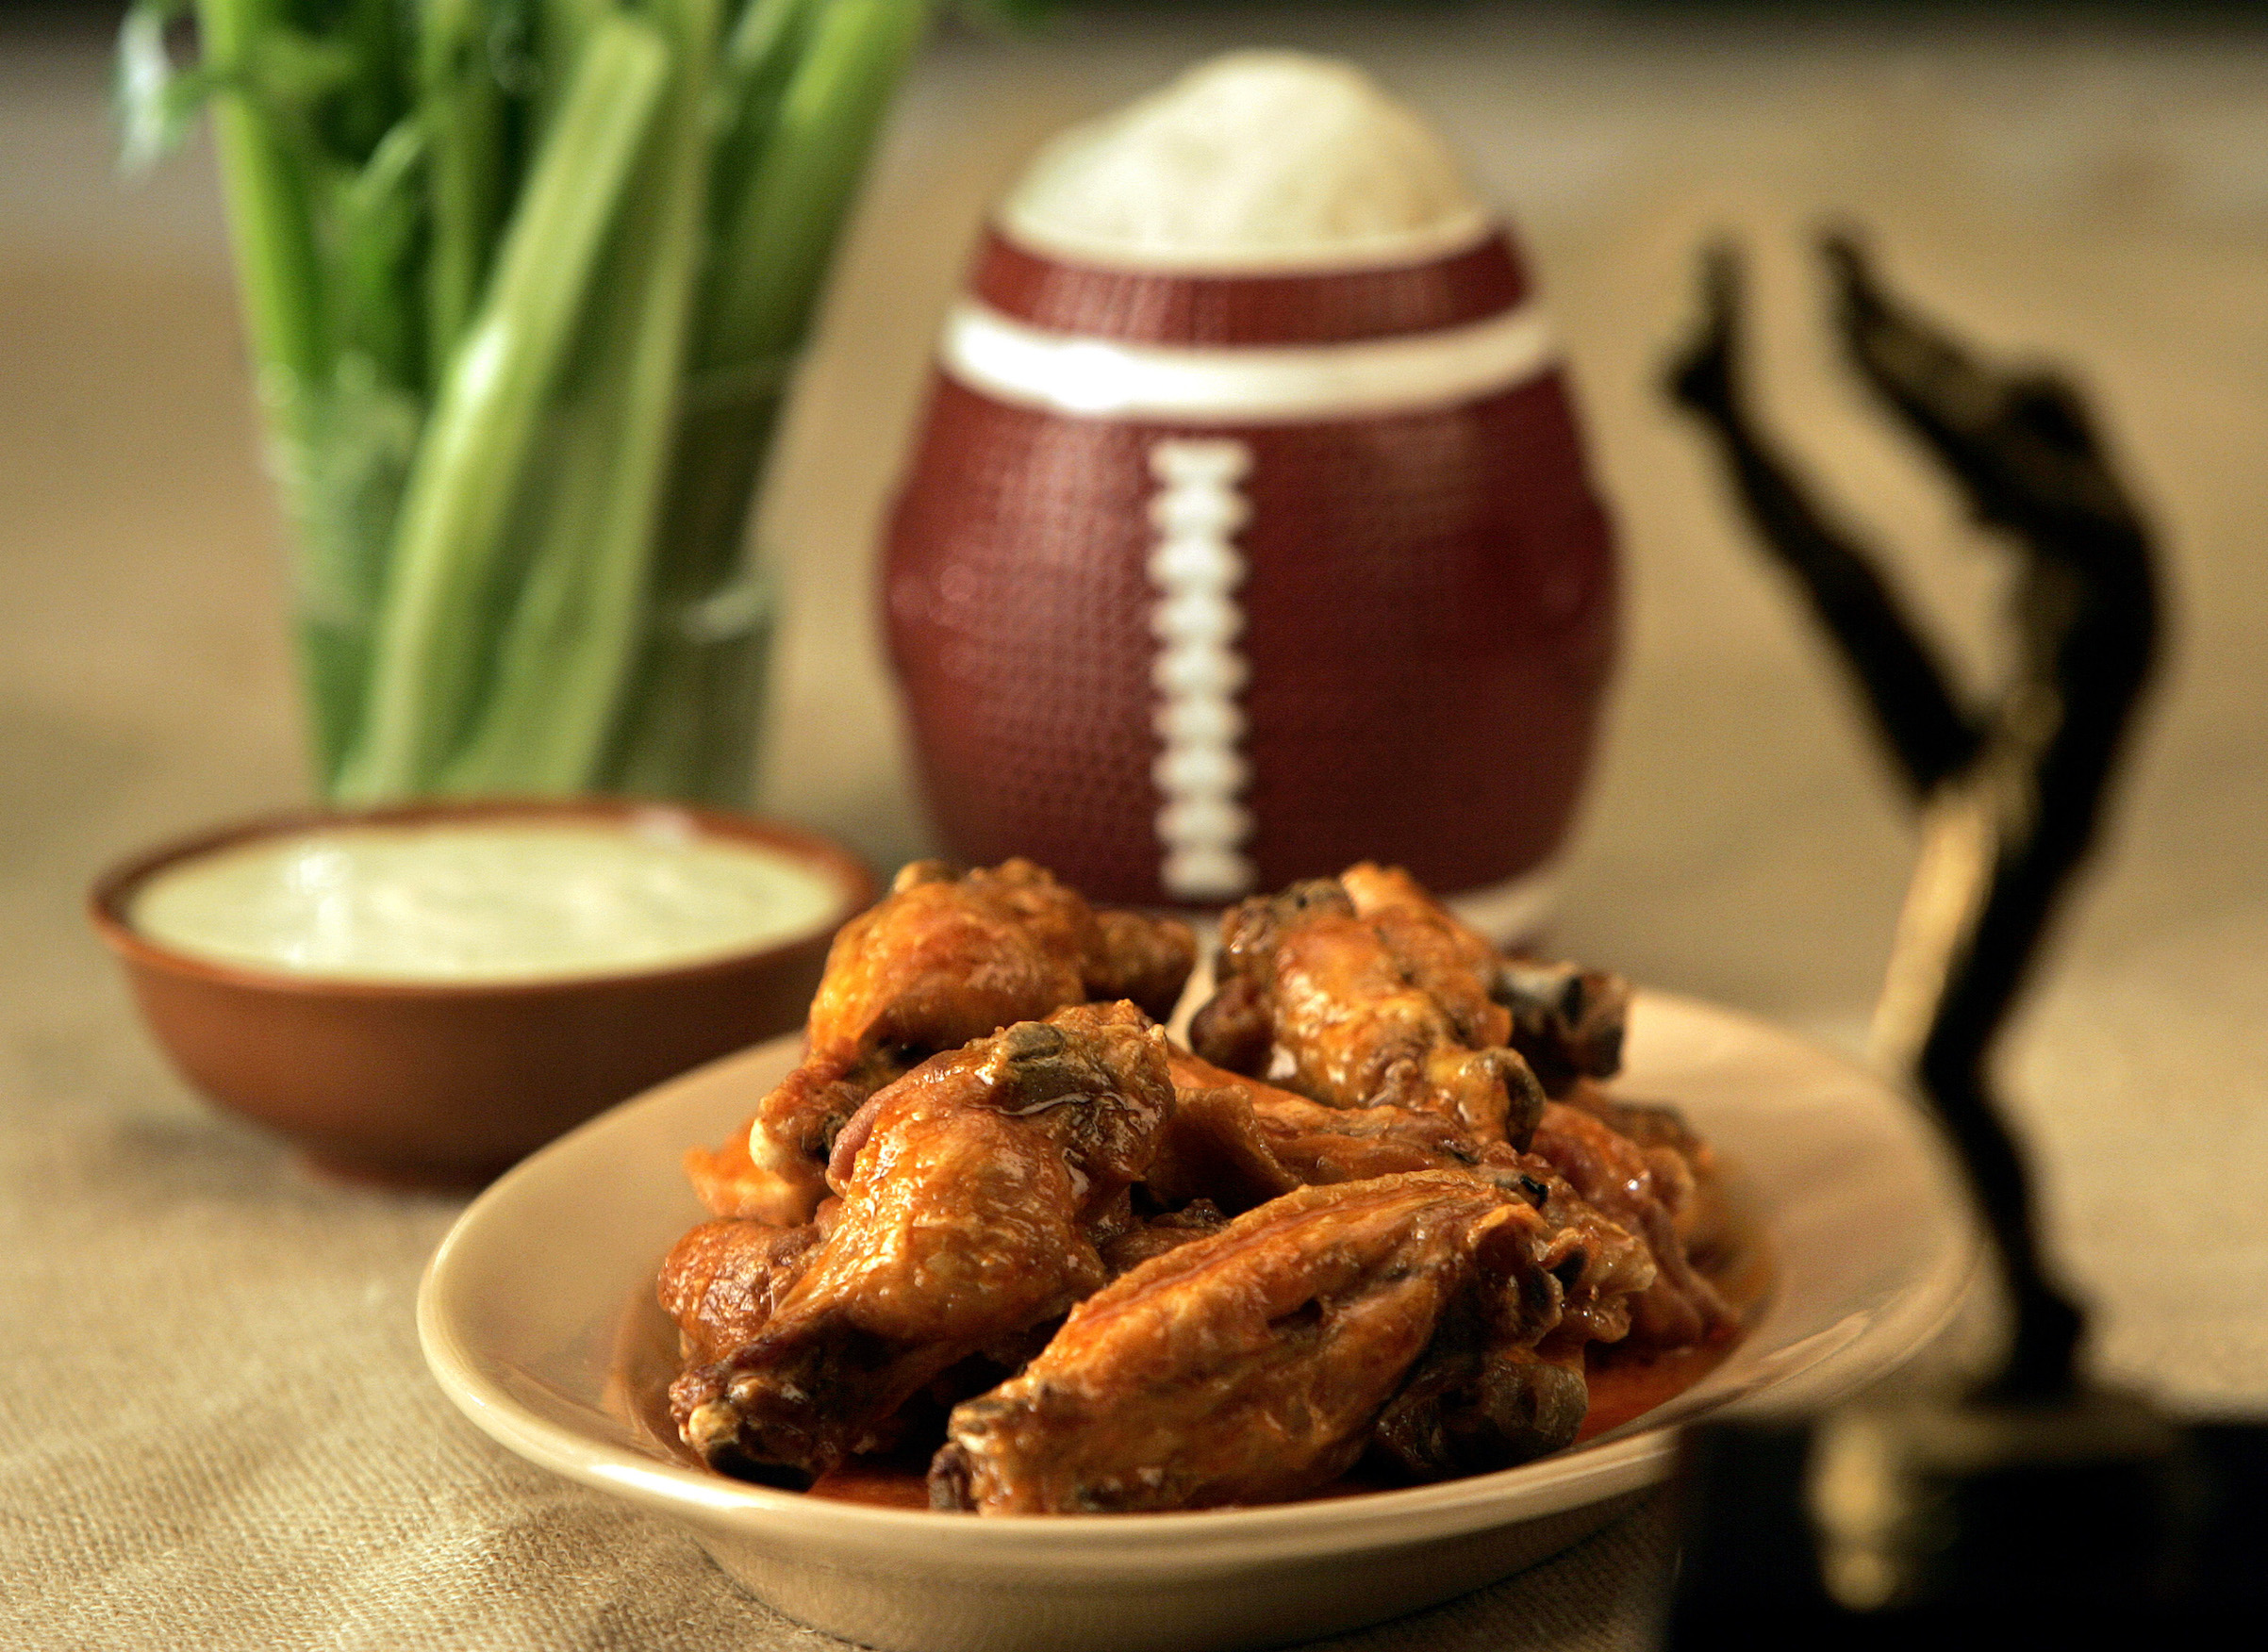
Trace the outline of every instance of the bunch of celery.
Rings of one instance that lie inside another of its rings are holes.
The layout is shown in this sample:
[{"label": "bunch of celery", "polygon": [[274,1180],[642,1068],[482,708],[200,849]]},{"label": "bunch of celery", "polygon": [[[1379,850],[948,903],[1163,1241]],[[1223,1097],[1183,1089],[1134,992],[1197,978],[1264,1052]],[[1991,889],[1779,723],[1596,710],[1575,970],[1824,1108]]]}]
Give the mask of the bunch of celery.
[{"label": "bunch of celery", "polygon": [[742,558],[743,531],[784,389],[885,106],[926,25],[929,0],[196,0],[196,64],[176,64],[165,35],[189,0],[140,0],[122,39],[120,85],[129,162],[157,154],[210,101],[262,410],[300,545],[296,584],[300,654],[322,785],[342,801],[435,793],[624,790],[744,801],[769,621],[763,585]]}]

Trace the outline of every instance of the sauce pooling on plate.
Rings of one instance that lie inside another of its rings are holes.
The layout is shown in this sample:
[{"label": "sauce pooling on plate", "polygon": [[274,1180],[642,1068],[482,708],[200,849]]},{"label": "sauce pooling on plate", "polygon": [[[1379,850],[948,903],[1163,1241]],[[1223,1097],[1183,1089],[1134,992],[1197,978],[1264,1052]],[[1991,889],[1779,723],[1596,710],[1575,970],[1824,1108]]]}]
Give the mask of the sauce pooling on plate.
[{"label": "sauce pooling on plate", "polygon": [[307,976],[356,981],[433,983],[553,980],[687,965],[787,942],[827,923],[843,900],[837,884],[795,856],[754,842],[701,834],[682,817],[659,810],[615,824],[500,819],[425,824],[331,827],[257,839],[195,857],[159,872],[133,899],[129,920],[141,934],[195,958]]}]

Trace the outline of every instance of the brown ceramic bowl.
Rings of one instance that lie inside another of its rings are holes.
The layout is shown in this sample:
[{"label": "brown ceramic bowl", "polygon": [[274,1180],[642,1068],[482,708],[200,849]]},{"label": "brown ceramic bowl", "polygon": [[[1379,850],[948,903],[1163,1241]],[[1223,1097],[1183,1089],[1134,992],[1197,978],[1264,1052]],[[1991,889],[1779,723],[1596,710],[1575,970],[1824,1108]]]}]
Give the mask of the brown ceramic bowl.
[{"label": "brown ceramic bowl", "polygon": [[[99,879],[89,898],[93,925],[122,960],[149,1029],[183,1076],[218,1104],[280,1131],[321,1168],[367,1179],[442,1185],[477,1185],[600,1110],[702,1063],[795,1028],[803,1019],[836,927],[876,899],[875,882],[857,859],[823,838],[769,822],[669,804],[611,800],[426,804],[355,813],[305,812],[274,816],[187,837],[133,859]],[[690,965],[525,983],[394,983],[301,976],[191,957],[137,933],[127,918],[136,891],[161,868],[250,839],[344,824],[404,824],[473,818],[628,819],[659,809],[680,816],[700,834],[754,842],[799,858],[840,885],[839,907],[828,920],[794,941]]]}]

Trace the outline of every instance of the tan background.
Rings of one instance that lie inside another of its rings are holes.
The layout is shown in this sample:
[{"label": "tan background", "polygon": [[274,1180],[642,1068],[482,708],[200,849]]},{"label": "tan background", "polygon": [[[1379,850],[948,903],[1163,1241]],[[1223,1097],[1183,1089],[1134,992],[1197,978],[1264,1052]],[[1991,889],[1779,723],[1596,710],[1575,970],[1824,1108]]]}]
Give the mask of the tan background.
[{"label": "tan background", "polygon": [[[1894,281],[1981,342],[2079,364],[2162,527],[2180,636],[2103,865],[2007,1065],[2045,1171],[2058,1250],[2099,1304],[2102,1367],[2194,1404],[2268,1403],[2268,576],[2260,504],[2268,437],[2268,39],[2227,29],[2008,22],[1995,31],[1482,7],[1450,12],[1238,11],[1079,20],[1036,43],[945,39],[924,59],[887,141],[802,390],[765,527],[786,572],[791,608],[765,804],[893,862],[924,843],[869,620],[871,532],[918,399],[925,353],[980,210],[1041,136],[1228,43],[1297,43],[1355,55],[1445,123],[1517,218],[1570,347],[1598,463],[1621,521],[1633,603],[1606,762],[1568,867],[1561,937],[1567,950],[1851,1042],[1870,999],[1911,850],[1907,824],[1785,594],[1742,544],[1695,442],[1653,392],[1655,364],[1687,311],[1693,249],[1713,229],[1736,229],[1758,257],[1767,390],[1777,415],[1989,680],[1998,564],[1829,361],[1804,236],[1827,213],[1870,225]],[[207,156],[122,190],[108,165],[99,41],[10,25],[0,53],[0,1643],[44,1645],[821,1645],[743,1598],[670,1530],[520,1464],[460,1423],[423,1375],[409,1320],[417,1273],[456,1205],[319,1184],[258,1133],[209,1115],[159,1066],[75,911],[99,865],[160,834],[297,798],[301,788],[278,608],[277,536],[257,458]],[[1658,1517],[1632,1520],[1539,1572],[1350,1646],[1633,1645],[1666,1550]]]}]

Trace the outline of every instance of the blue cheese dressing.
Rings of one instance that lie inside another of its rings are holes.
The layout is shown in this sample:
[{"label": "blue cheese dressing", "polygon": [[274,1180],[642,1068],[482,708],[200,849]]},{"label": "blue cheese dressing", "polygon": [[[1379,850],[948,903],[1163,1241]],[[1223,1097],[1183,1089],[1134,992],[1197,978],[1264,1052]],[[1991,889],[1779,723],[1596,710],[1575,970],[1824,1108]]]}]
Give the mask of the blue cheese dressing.
[{"label": "blue cheese dressing", "polygon": [[620,823],[498,819],[325,828],[254,839],[182,862],[155,875],[131,901],[130,924],[147,938],[206,961],[339,980],[422,983],[555,980],[688,965],[787,942],[826,925],[843,900],[839,884],[797,856],[747,840],[700,834],[684,817],[659,810]]}]

